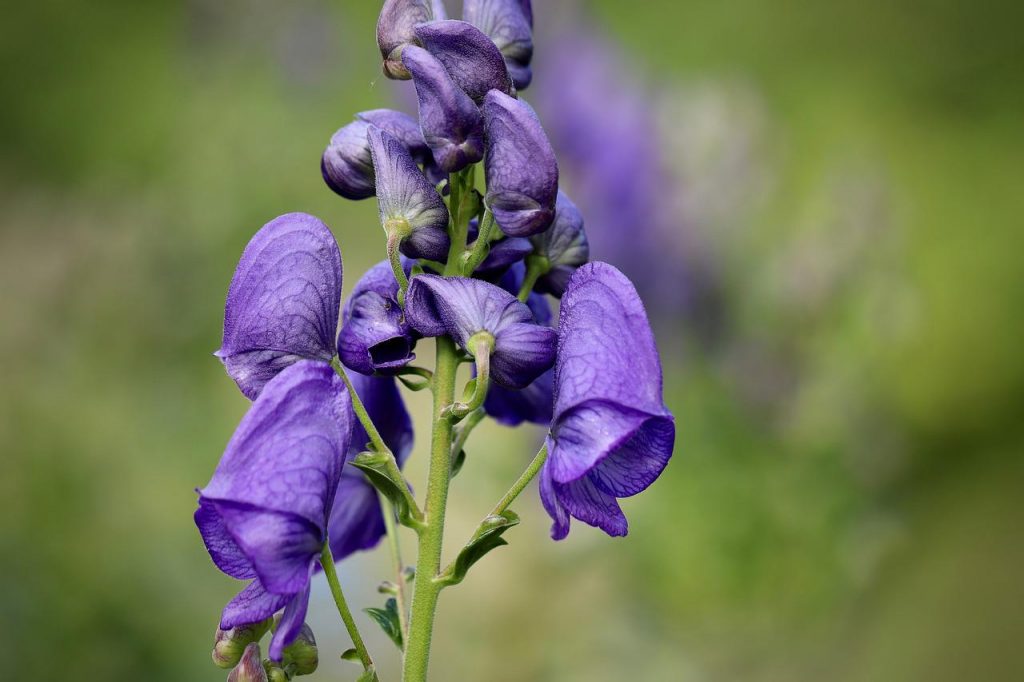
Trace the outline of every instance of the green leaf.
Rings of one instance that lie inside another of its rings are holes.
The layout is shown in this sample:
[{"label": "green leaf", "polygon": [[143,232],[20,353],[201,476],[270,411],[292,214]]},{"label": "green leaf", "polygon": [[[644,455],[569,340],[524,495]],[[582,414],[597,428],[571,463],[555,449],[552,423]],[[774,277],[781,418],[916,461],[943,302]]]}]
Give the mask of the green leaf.
[{"label": "green leaf", "polygon": [[470,568],[488,553],[494,549],[508,544],[506,540],[501,537],[504,532],[520,522],[518,515],[507,509],[501,514],[488,516],[480,525],[470,540],[463,548],[454,561],[437,580],[444,586],[454,585],[463,581]]},{"label": "green leaf", "polygon": [[355,648],[350,648],[341,654],[341,659],[360,665],[362,665],[362,662]]},{"label": "green leaf", "polygon": [[395,644],[401,650],[404,648],[403,639],[396,599],[392,598],[387,600],[383,609],[374,607],[362,609],[372,618],[373,618],[385,633]]},{"label": "green leaf", "polygon": [[423,527],[422,522],[410,506],[410,495],[408,485],[403,478],[394,479],[389,463],[390,457],[386,454],[367,452],[359,454],[351,463],[361,470],[372,485],[386,497],[394,509],[399,523],[407,527],[418,529]]}]

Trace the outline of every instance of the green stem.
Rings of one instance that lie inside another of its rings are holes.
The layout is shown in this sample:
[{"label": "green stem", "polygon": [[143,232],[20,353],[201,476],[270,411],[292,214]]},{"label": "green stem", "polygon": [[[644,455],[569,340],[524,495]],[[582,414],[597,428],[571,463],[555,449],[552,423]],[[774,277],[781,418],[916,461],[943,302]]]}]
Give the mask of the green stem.
[{"label": "green stem", "polygon": [[462,274],[469,277],[486,257],[489,250],[490,239],[495,222],[494,217],[490,210],[486,210],[483,218],[480,222],[480,227],[477,238],[471,251],[464,255],[464,263],[462,267]]},{"label": "green stem", "polygon": [[504,512],[514,501],[541,469],[548,456],[546,441],[523,473],[506,493],[490,513],[490,516],[498,515]]},{"label": "green stem", "polygon": [[346,601],[336,573],[334,559],[329,546],[329,542],[325,542],[321,552],[321,564],[323,569],[342,620],[351,638],[357,654],[365,669],[369,670],[373,669],[373,662],[360,634]]},{"label": "green stem", "polygon": [[476,372],[473,392],[468,402],[455,402],[443,413],[453,419],[453,423],[481,407],[483,404],[489,389],[490,365],[490,356],[494,346],[494,338],[489,332],[480,332],[469,339],[466,345],[474,357]]},{"label": "green stem", "polygon": [[454,456],[464,449],[466,443],[471,433],[479,423],[485,419],[486,413],[484,409],[480,408],[468,414],[455,436],[455,440],[452,447],[452,455]]},{"label": "green stem", "polygon": [[433,430],[432,434],[424,528],[419,536],[419,552],[407,643],[404,658],[403,682],[426,682],[434,618],[441,585],[435,581],[440,569],[446,507],[451,467],[452,424],[443,413],[453,401],[456,374],[459,363],[454,342],[446,337],[438,337],[434,378]]},{"label": "green stem", "polygon": [[399,249],[403,236],[398,230],[388,232],[388,237],[386,247],[387,256],[397,282],[399,286],[397,299],[400,306],[404,308],[405,296],[408,289],[409,283],[402,264]]},{"label": "green stem", "polygon": [[546,258],[542,256],[530,255],[525,260],[526,270],[523,282],[518,293],[518,299],[525,304],[538,279],[550,270],[550,261]]},{"label": "green stem", "polygon": [[382,493],[378,493],[381,509],[385,524],[386,532],[396,572],[396,592],[395,596],[398,608],[399,622],[404,641],[407,637],[408,629],[406,602],[406,592],[405,567],[402,558],[394,511],[391,505]]}]

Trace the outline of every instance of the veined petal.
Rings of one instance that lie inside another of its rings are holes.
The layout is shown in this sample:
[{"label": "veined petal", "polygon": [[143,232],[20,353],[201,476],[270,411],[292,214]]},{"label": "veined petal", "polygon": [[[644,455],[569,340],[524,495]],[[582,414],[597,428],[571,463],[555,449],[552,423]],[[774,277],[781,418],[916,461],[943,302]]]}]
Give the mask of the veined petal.
[{"label": "veined petal", "polygon": [[403,367],[416,357],[412,351],[414,340],[405,322],[402,310],[394,299],[382,297],[375,292],[367,292],[352,301],[349,316],[339,333],[338,344],[340,358],[344,365],[362,374],[371,375],[377,372],[387,372]]},{"label": "veined petal", "polygon": [[310,571],[305,588],[299,592],[290,600],[286,606],[272,638],[269,649],[269,656],[271,660],[280,662],[283,655],[284,648],[291,644],[298,636],[304,623],[307,612],[310,595],[310,579],[313,571]]},{"label": "veined petal", "polygon": [[482,159],[484,148],[482,116],[476,104],[451,78],[443,65],[438,59],[422,48],[410,45],[403,53],[402,60],[408,71],[412,74],[417,94],[422,135],[432,151],[435,162],[443,170],[449,173],[456,172]]},{"label": "veined petal", "polygon": [[353,200],[365,199],[375,195],[375,175],[367,136],[369,125],[375,125],[393,136],[407,148],[414,159],[425,164],[433,162],[429,148],[424,140],[417,121],[405,113],[388,109],[377,109],[358,113],[356,120],[344,126],[333,135],[322,156],[321,167],[323,177],[327,185],[334,191],[345,198]]},{"label": "veined petal", "polygon": [[524,422],[529,422],[547,426],[551,420],[553,409],[553,370],[547,370],[522,390],[508,389],[498,385],[492,385],[485,400],[484,407],[487,414],[503,425],[514,427]]},{"label": "veined petal", "polygon": [[532,9],[530,0],[465,0],[463,7],[463,16],[464,20],[475,25],[493,41],[499,49],[513,78],[515,87],[521,90],[528,86],[532,78],[532,73],[529,66],[533,53],[532,26]]},{"label": "veined petal", "polygon": [[420,24],[415,27],[415,33],[422,45],[442,63],[454,82],[475,102],[479,104],[491,89],[509,94],[515,91],[503,57],[498,48],[490,38],[470,23],[454,20],[445,20]]},{"label": "veined petal", "polygon": [[263,621],[285,606],[291,599],[293,595],[272,594],[266,590],[257,578],[247,586],[229,602],[223,609],[219,626],[223,630],[244,626]]},{"label": "veined petal", "polygon": [[615,497],[599,489],[587,476],[571,483],[563,484],[553,481],[552,485],[560,504],[570,516],[605,531],[609,535],[614,537],[625,536],[628,531],[628,523]]},{"label": "veined petal", "polygon": [[414,160],[421,162],[430,156],[430,151],[421,131],[420,125],[416,119],[408,114],[395,110],[383,108],[364,111],[357,114],[357,119],[377,127],[391,135],[407,148]]},{"label": "veined petal", "polygon": [[244,251],[229,288],[225,309],[223,342],[216,354],[246,396],[253,400],[266,383],[282,369],[301,357],[330,361],[334,354],[333,343],[337,327],[342,281],[341,254],[330,230],[318,219],[308,214],[292,213],[280,217],[264,226],[251,240]]},{"label": "veined petal", "polygon": [[402,252],[413,258],[425,258],[436,260],[444,257],[449,247],[447,228],[449,217],[448,211],[441,197],[416,165],[407,149],[395,137],[375,126],[369,126],[368,137],[376,175],[378,204],[381,223],[389,233],[396,231],[403,236]]},{"label": "veined petal", "polygon": [[558,168],[554,153],[539,121],[532,109],[523,102],[497,91],[491,91],[487,95],[482,108],[487,142],[485,165],[487,188],[485,203],[492,212],[503,232],[509,236],[524,237],[539,233],[548,228],[554,218],[558,184]]},{"label": "veined petal", "polygon": [[439,0],[386,0],[379,16],[376,30],[378,46],[383,58],[383,68],[385,75],[393,79],[407,80],[411,77],[401,60],[403,50],[409,45],[418,44],[415,28],[420,23],[446,18],[443,3]]},{"label": "veined petal", "polygon": [[552,480],[549,467],[545,463],[539,475],[539,491],[543,507],[552,519],[551,537],[555,540],[562,540],[568,535],[570,524],[569,514],[559,500],[554,481]]},{"label": "veined petal", "polygon": [[523,389],[554,365],[557,334],[554,329],[536,324],[532,320],[528,323],[518,323],[508,325],[495,334],[495,348],[491,362],[491,371],[493,379],[499,384],[508,388]]},{"label": "veined petal", "polygon": [[194,519],[206,547],[215,565],[224,573],[239,580],[248,580],[257,576],[251,560],[244,554],[229,532],[220,514],[213,503],[200,498],[198,508],[194,514]]},{"label": "veined petal", "polygon": [[536,253],[548,259],[551,265],[551,270],[537,280],[536,290],[558,297],[562,296],[571,276],[579,266],[585,264],[589,259],[589,245],[584,229],[583,217],[575,204],[560,190],[557,197],[554,221],[549,229],[530,238]]}]

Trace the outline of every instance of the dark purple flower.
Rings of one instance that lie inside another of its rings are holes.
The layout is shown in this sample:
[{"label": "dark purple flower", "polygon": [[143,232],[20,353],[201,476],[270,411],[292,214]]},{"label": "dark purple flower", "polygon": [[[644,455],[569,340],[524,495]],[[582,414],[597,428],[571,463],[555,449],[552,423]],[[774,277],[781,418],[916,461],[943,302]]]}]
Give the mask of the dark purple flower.
[{"label": "dark purple flower", "polygon": [[442,63],[454,82],[475,102],[479,104],[491,89],[496,89],[509,95],[515,91],[502,54],[492,40],[473,25],[463,21],[445,19],[415,26],[415,33],[424,47]]},{"label": "dark purple flower", "polygon": [[402,61],[412,75],[418,99],[419,116],[422,135],[433,152],[433,157],[438,167],[448,173],[456,172],[482,159],[484,149],[482,116],[476,104],[451,78],[442,63],[425,49],[415,46],[410,46],[403,51]]},{"label": "dark purple flower", "polygon": [[498,384],[510,388],[522,388],[528,385],[554,363],[555,330],[536,324],[529,308],[503,289],[481,280],[458,277],[449,278],[433,275],[420,275],[412,279],[407,300],[406,315],[411,326],[426,337],[447,335],[465,349],[470,338],[484,331],[495,339],[490,363],[491,376]]},{"label": "dark purple flower", "polygon": [[226,302],[222,345],[216,354],[245,396],[255,400],[266,383],[284,368],[305,357],[329,362],[333,358],[342,286],[342,264],[340,251],[332,234],[325,224],[313,216],[302,213],[292,213],[278,217],[260,229],[245,248],[230,285]]},{"label": "dark purple flower", "polygon": [[[378,372],[388,373],[404,366],[415,358],[412,350],[416,340],[416,335],[405,321],[403,313],[397,301],[399,287],[389,261],[382,261],[368,270],[355,286],[345,305],[342,316],[342,325],[337,341],[339,357],[345,366],[361,374],[370,375]],[[412,261],[403,259],[403,266],[407,277],[411,271]]]},{"label": "dark purple flower", "polygon": [[[360,471],[351,465],[343,468],[329,523],[329,536],[333,557],[339,561],[356,551],[369,549],[375,547],[386,531],[377,492],[368,482]],[[413,445],[413,425],[393,377],[369,377],[350,371],[348,375],[367,412],[400,466],[407,460]],[[349,461],[365,449],[370,439],[359,421],[354,419],[352,436],[348,454]]]},{"label": "dark purple flower", "polygon": [[485,204],[493,213],[498,224],[507,235],[518,237],[530,236],[546,229],[553,221],[558,187],[558,168],[554,153],[537,116],[529,106],[523,102],[497,91],[491,91],[484,100],[483,109],[487,147],[485,166],[487,189]]},{"label": "dark purple flower", "polygon": [[402,253],[412,258],[443,259],[449,250],[448,226],[449,214],[442,198],[417,166],[406,147],[393,136],[372,124],[367,133],[375,171],[380,220],[388,235],[400,237]]},{"label": "dark purple flower", "polygon": [[554,415],[547,442],[549,454],[541,473],[540,488],[543,505],[553,520],[552,537],[557,540],[568,535],[570,515],[615,537],[627,534],[627,521],[616,500],[642,492],[661,474],[674,449],[675,421],[663,403],[661,365],[647,316],[632,284],[622,273],[608,264],[597,262],[584,265],[573,275],[561,303],[555,380]]},{"label": "dark purple flower", "polygon": [[505,59],[507,67],[516,87],[521,90],[527,88],[532,79],[530,64],[533,53],[532,26],[533,22],[531,0],[464,0],[463,19],[481,29],[496,45]]},{"label": "dark purple flower", "polygon": [[446,14],[442,0],[386,0],[379,16],[376,31],[378,44],[383,60],[383,71],[390,79],[407,80],[411,77],[402,62],[402,53],[408,45],[419,44],[414,28],[421,23],[446,19]]},{"label": "dark purple flower", "polygon": [[211,557],[220,570],[236,579],[253,581],[224,607],[219,628],[224,630],[261,621],[285,608],[270,646],[270,658],[280,661],[283,648],[296,638],[303,624],[309,598],[310,580],[327,534],[328,519],[351,440],[354,419],[351,402],[343,382],[328,364],[303,360],[285,369],[267,384],[237,428],[209,484],[199,492],[199,506],[194,518]]},{"label": "dark purple flower", "polygon": [[585,264],[589,259],[589,247],[584,227],[583,217],[577,207],[563,192],[558,191],[554,221],[549,229],[531,237],[535,254],[546,259],[549,270],[538,279],[535,287],[538,291],[561,297],[570,278],[579,266]]},{"label": "dark purple flower", "polygon": [[430,152],[423,138],[416,120],[403,112],[387,109],[378,109],[358,113],[356,120],[339,129],[332,137],[322,156],[321,167],[323,177],[327,185],[342,197],[353,200],[365,199],[375,195],[375,177],[372,158],[367,137],[369,125],[375,125],[391,134],[409,149],[411,155],[422,163],[428,164],[433,162]]}]

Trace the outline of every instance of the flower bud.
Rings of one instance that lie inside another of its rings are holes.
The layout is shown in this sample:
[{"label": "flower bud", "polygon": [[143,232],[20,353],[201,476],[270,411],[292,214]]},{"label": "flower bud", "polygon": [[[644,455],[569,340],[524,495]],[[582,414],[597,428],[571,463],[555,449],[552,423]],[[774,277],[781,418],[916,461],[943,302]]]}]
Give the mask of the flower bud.
[{"label": "flower bud", "polygon": [[554,221],[549,229],[530,238],[537,257],[542,258],[547,265],[546,270],[536,282],[536,290],[560,298],[564,294],[567,283],[577,268],[589,261],[589,244],[585,233],[582,215],[576,206],[563,192],[558,191]]},{"label": "flower bud", "polygon": [[227,678],[227,682],[268,682],[268,677],[260,657],[260,649],[258,644],[254,642],[247,645],[239,663],[232,669]]},{"label": "flower bud", "polygon": [[473,25],[462,21],[449,20],[429,22],[415,27],[415,33],[424,47],[442,63],[453,81],[478,105],[490,90],[496,89],[505,94],[513,94],[514,87],[503,57],[498,48],[490,38]]},{"label": "flower bud", "polygon": [[417,121],[404,113],[387,109],[377,109],[359,113],[356,120],[339,129],[332,137],[322,156],[321,167],[323,177],[327,185],[335,192],[346,199],[355,200],[365,199],[375,195],[375,175],[372,158],[367,139],[367,132],[370,125],[374,125],[388,132],[407,148],[414,159],[432,162],[429,149],[424,141]]},{"label": "flower bud", "polygon": [[507,67],[517,89],[521,90],[527,88],[533,78],[530,63],[533,53],[532,27],[533,21],[531,0],[464,0],[463,18],[477,27],[491,39],[499,49],[505,60]]},{"label": "flower bud", "polygon": [[412,77],[402,62],[402,53],[409,44],[420,44],[414,31],[417,24],[446,18],[442,0],[386,0],[379,16],[377,27],[377,41],[383,60],[383,71],[388,78],[399,80],[407,80]]},{"label": "flower bud", "polygon": [[285,669],[281,667],[281,665],[266,658],[263,663],[263,667],[266,676],[265,679],[269,682],[289,682],[290,679],[288,674]]},{"label": "flower bud", "polygon": [[272,619],[267,619],[258,623],[233,628],[225,631],[218,628],[216,632],[215,643],[212,653],[213,662],[219,667],[226,669],[231,668],[239,663],[247,646],[251,643],[258,642],[270,627]]},{"label": "flower bud", "polygon": [[298,636],[294,642],[284,649],[284,659],[289,665],[294,666],[295,674],[300,675],[309,675],[316,671],[318,664],[318,652],[316,640],[310,627],[304,623]]}]

